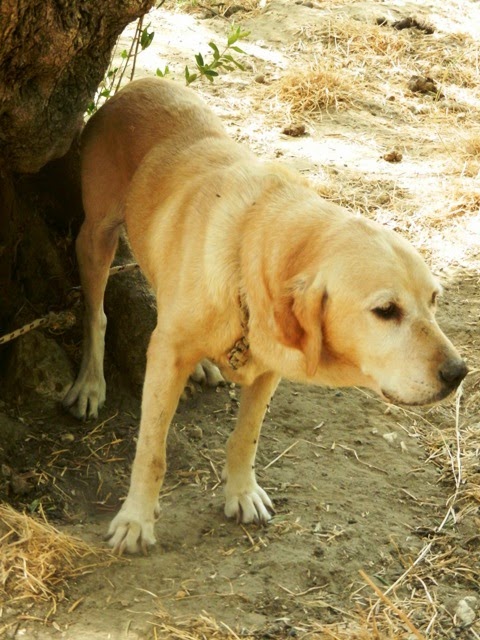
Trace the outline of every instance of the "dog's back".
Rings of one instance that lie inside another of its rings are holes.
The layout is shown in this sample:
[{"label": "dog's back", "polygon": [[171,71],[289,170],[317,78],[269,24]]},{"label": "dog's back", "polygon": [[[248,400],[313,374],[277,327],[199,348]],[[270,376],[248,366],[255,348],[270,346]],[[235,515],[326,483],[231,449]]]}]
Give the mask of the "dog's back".
[{"label": "dog's back", "polygon": [[107,102],[88,122],[82,135],[82,184],[85,213],[87,217],[92,216],[97,219],[108,216],[112,225],[123,222],[122,204],[133,176],[147,154],[157,145],[161,144],[163,158],[166,165],[174,162],[177,152],[205,138],[227,138],[222,123],[193,92],[170,81],[156,78],[144,78],[129,84]]}]

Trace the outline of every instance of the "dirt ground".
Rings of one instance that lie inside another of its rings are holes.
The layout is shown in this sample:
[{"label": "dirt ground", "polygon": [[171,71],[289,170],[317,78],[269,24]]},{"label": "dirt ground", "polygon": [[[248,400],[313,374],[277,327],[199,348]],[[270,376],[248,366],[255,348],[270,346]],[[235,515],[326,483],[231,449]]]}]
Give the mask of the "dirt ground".
[{"label": "dirt ground", "polygon": [[[232,135],[268,158],[279,158],[311,178],[325,196],[398,230],[420,249],[444,284],[439,312],[440,324],[467,360],[471,371],[460,396],[434,408],[414,411],[387,405],[363,390],[308,388],[284,381],[275,395],[264,425],[257,466],[259,479],[274,501],[277,513],[268,527],[240,526],[224,519],[221,475],[225,443],[237,413],[239,388],[198,389],[179,405],[169,439],[169,468],[161,499],[162,511],[156,530],[158,545],[147,555],[91,567],[55,595],[56,610],[36,599],[0,604],[0,635],[10,638],[126,639],[143,638],[449,638],[480,639],[480,422],[479,329],[480,307],[480,182],[480,101],[478,59],[480,5],[470,1],[296,2],[273,0],[262,7],[244,1],[233,19],[251,34],[239,44],[247,55],[236,54],[248,67],[193,86],[223,118]],[[121,373],[108,364],[108,401],[98,421],[79,424],[58,406],[31,395],[20,404],[1,403],[2,413],[25,430],[25,439],[5,458],[9,468],[29,480],[29,492],[12,492],[11,475],[0,477],[0,496],[18,509],[42,510],[59,530],[101,547],[108,522],[126,493],[139,416],[139,401],[125,386]],[[225,42],[231,18],[222,17],[223,5],[213,7],[170,2],[150,15],[154,43],[139,56],[138,77],[169,65],[171,75],[182,82],[184,68],[198,51],[208,53],[208,41]],[[305,98],[318,90],[320,70],[328,87],[328,104],[310,111]],[[436,91],[423,93],[408,87],[412,75],[432,77]],[[417,27],[397,30],[391,24],[410,15],[418,17]],[[379,601],[367,577],[388,595],[389,603]],[[401,620],[394,606],[410,616],[414,630]],[[291,136],[293,125],[306,128],[304,135]],[[461,602],[466,602],[472,614],[462,617]],[[435,28],[427,34],[422,20]]]}]

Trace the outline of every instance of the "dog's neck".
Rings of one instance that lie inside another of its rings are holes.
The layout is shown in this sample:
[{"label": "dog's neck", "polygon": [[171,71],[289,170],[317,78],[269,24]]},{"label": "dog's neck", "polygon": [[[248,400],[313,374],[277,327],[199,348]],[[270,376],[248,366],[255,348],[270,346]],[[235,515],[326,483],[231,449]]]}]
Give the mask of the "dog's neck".
[{"label": "dog's neck", "polygon": [[235,371],[246,364],[250,355],[250,349],[248,337],[249,309],[243,296],[239,294],[238,299],[240,314],[240,321],[242,329],[242,334],[227,354],[227,359],[230,367]]}]

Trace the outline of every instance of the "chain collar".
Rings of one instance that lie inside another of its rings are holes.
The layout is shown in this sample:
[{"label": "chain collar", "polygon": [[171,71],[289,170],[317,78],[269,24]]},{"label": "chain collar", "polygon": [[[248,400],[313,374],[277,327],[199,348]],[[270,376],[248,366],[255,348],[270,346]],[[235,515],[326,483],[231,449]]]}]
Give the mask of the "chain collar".
[{"label": "chain collar", "polygon": [[249,358],[250,354],[250,348],[248,338],[248,331],[249,313],[248,308],[242,296],[239,296],[238,300],[240,309],[241,319],[241,325],[243,332],[242,336],[236,341],[232,348],[227,354],[227,359],[230,366],[234,371],[245,365]]}]

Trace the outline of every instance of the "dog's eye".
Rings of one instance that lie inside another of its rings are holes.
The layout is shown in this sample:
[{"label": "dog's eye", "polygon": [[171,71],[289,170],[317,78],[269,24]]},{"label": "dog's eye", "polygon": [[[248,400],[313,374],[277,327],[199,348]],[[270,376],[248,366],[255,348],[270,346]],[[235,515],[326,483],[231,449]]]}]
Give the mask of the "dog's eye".
[{"label": "dog's eye", "polygon": [[371,310],[377,317],[383,320],[399,320],[402,314],[401,310],[399,306],[393,302],[391,302],[384,305],[375,308]]}]

